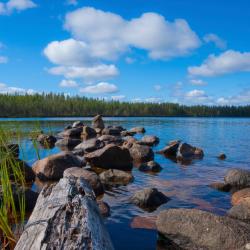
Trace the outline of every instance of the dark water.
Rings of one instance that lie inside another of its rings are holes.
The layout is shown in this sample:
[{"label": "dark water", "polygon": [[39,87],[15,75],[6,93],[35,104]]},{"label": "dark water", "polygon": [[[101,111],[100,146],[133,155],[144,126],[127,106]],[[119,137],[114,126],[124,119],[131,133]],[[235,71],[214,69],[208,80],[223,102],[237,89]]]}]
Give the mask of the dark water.
[{"label": "dark water", "polygon": [[[250,140],[250,119],[222,118],[114,118],[107,118],[105,121],[107,125],[121,125],[126,128],[138,126],[144,126],[146,129],[146,134],[159,136],[160,140],[160,144],[153,149],[157,150],[165,146],[168,141],[179,139],[204,149],[205,155],[204,159],[200,161],[194,161],[191,165],[185,166],[180,165],[169,160],[160,155],[155,155],[155,159],[164,168],[160,173],[155,175],[143,173],[134,168],[133,173],[135,179],[133,183],[127,186],[116,188],[106,193],[104,199],[111,207],[111,216],[105,221],[116,249],[120,250],[135,249],[137,250],[156,249],[157,234],[154,230],[137,229],[133,229],[130,225],[133,218],[137,216],[149,216],[158,214],[160,210],[171,208],[196,208],[209,211],[223,215],[230,207],[230,194],[221,192],[211,189],[208,185],[213,182],[222,180],[227,170],[234,167],[250,168],[250,156],[249,152]],[[152,213],[146,212],[128,203],[128,197],[136,191],[146,187],[155,187],[170,197],[171,201],[161,207],[156,211]],[[15,119],[14,123],[10,121],[7,123],[11,126],[15,126],[20,123],[25,129],[29,130],[33,128],[34,124],[31,120],[40,120],[40,126],[45,130],[50,130],[56,133],[64,128],[64,126],[79,118],[51,118],[49,119]],[[31,165],[36,159],[36,154],[30,141],[24,139],[25,151],[25,157]],[[56,153],[59,149],[55,148],[51,150],[40,149],[40,156],[44,157],[50,154]],[[220,161],[215,157],[222,152],[226,153],[227,157],[226,161]],[[0,119],[0,124],[6,124],[7,119]],[[90,119],[85,118],[85,123],[89,123]]]}]

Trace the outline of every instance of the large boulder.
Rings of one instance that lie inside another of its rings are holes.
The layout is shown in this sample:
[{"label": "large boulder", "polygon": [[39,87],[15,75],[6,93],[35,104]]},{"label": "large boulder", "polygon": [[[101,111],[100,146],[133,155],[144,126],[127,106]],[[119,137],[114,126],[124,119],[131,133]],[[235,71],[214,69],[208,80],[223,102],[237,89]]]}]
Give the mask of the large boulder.
[{"label": "large boulder", "polygon": [[81,136],[82,131],[82,127],[75,127],[77,128],[73,128],[65,130],[62,132],[58,134],[58,136],[64,138],[64,137],[68,138],[69,137],[76,138],[80,138]]},{"label": "large boulder", "polygon": [[56,146],[60,148],[73,148],[80,144],[81,142],[81,140],[80,139],[68,138],[64,138],[59,140],[58,140],[55,145]]},{"label": "large boulder", "polygon": [[85,153],[92,152],[105,146],[105,144],[101,141],[96,138],[91,138],[93,139],[89,139],[84,141],[75,147],[74,150],[80,150],[80,149],[84,151]]},{"label": "large boulder", "polygon": [[162,170],[162,167],[157,162],[153,161],[148,161],[150,162],[143,163],[139,166],[139,170],[143,172],[158,172]]},{"label": "large boulder", "polygon": [[250,199],[250,188],[247,188],[240,190],[234,193],[233,194],[231,199],[231,203],[234,205],[238,205],[239,204],[246,199]]},{"label": "large boulder", "polygon": [[56,137],[55,137],[52,135],[40,134],[39,136],[38,134],[37,140],[42,146],[47,147],[49,148],[54,146],[57,140]]},{"label": "large boulder", "polygon": [[104,188],[101,182],[99,177],[95,172],[86,170],[82,168],[77,167],[73,167],[65,170],[63,174],[63,177],[68,177],[73,176],[79,178],[81,177],[85,179],[90,185],[93,189],[95,193],[96,197],[97,196],[104,194]]},{"label": "large boulder", "polygon": [[63,177],[63,173],[67,168],[76,167],[74,166],[80,167],[82,166],[82,162],[79,157],[75,156],[73,153],[69,152],[63,152],[53,155],[51,155],[43,159],[37,161],[33,164],[32,169],[39,179],[44,180],[58,180]]},{"label": "large boulder", "polygon": [[110,169],[106,171],[105,171],[100,174],[100,179],[103,184],[108,186],[111,185],[126,185],[131,182],[133,181],[133,177],[131,173],[130,172],[126,172],[121,170],[114,169]]},{"label": "large boulder", "polygon": [[182,141],[176,140],[174,141],[169,142],[169,144],[165,147],[162,149],[156,152],[160,154],[166,154],[164,155],[169,156],[176,157],[177,153],[177,151],[181,142]]},{"label": "large boulder", "polygon": [[121,145],[123,143],[123,139],[119,136],[109,135],[103,135],[99,137],[98,136],[98,140],[102,141],[103,142],[107,145],[108,144],[112,144]]},{"label": "large boulder", "polygon": [[104,130],[105,125],[104,127],[104,123],[101,115],[98,115],[94,117],[92,121],[92,126],[94,129],[98,129],[97,128],[102,130],[103,128]]},{"label": "large boulder", "polygon": [[146,162],[150,161],[154,159],[154,153],[152,149],[149,146],[141,145],[134,143],[129,149],[130,154],[133,159],[134,162],[140,162],[138,163]]},{"label": "large boulder", "polygon": [[204,153],[202,149],[195,147],[192,146],[186,143],[181,143],[178,148],[177,153],[177,160],[181,160],[179,161],[185,160],[200,159],[204,157]]},{"label": "large boulder", "polygon": [[81,136],[84,140],[89,139],[95,137],[97,133],[96,133],[95,129],[92,128],[88,126],[84,126],[82,130],[82,132]]},{"label": "large boulder", "polygon": [[158,232],[166,238],[177,247],[172,249],[191,249],[222,250],[236,249],[240,250],[246,249],[247,243],[249,246],[250,238],[250,228],[248,224],[226,217],[218,216],[207,212],[194,209],[170,209],[162,212],[159,215],[156,223]]},{"label": "large boulder", "polygon": [[138,141],[138,144],[150,146],[154,146],[160,143],[158,142],[160,141],[158,137],[157,136],[147,135],[145,137],[144,135],[140,141]]},{"label": "large boulder", "polygon": [[159,191],[155,188],[146,188],[146,189],[138,191],[130,198],[130,201],[134,204],[146,210],[152,211],[159,207],[161,205],[169,201],[170,199],[165,195],[161,192]]},{"label": "large boulder", "polygon": [[104,147],[93,152],[86,154],[85,157],[86,161],[90,163],[91,166],[96,167],[107,169],[116,169],[120,170],[129,171],[132,169],[132,159],[128,150],[128,149],[117,146],[113,144],[109,144]]},{"label": "large boulder", "polygon": [[109,126],[111,127],[107,127],[102,130],[102,135],[108,135],[119,136],[121,135],[121,131],[122,131],[120,127]]},{"label": "large boulder", "polygon": [[134,133],[141,133],[142,134],[146,132],[145,128],[143,127],[133,127],[135,128],[131,128],[129,131],[129,132]]},{"label": "large boulder", "polygon": [[250,187],[250,170],[247,170],[235,168],[236,169],[232,169],[227,172],[225,177],[224,178],[225,183],[230,185],[233,187],[241,188]]},{"label": "large boulder", "polygon": [[84,125],[82,121],[76,121],[72,124],[72,128],[74,128],[83,127]]}]

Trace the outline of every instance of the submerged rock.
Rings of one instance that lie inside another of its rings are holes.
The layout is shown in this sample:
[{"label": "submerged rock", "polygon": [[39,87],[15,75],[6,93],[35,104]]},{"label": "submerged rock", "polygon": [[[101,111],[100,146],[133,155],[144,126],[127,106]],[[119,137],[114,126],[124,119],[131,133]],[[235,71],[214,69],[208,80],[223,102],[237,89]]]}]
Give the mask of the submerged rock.
[{"label": "submerged rock", "polygon": [[126,185],[131,182],[133,181],[133,177],[131,173],[115,169],[112,169],[105,171],[100,174],[100,179],[103,184],[108,185]]},{"label": "submerged rock", "polygon": [[158,232],[165,237],[171,242],[179,248],[176,249],[200,249],[217,250],[240,249],[247,249],[246,246],[250,241],[250,228],[248,224],[226,217],[218,216],[207,212],[194,209],[171,209],[161,212],[159,215],[156,223]]},{"label": "submerged rock", "polygon": [[98,207],[100,211],[100,213],[103,217],[107,217],[110,216],[110,209],[109,205],[105,202],[101,200],[98,200],[97,203]]},{"label": "submerged rock", "polygon": [[39,179],[44,180],[58,180],[63,177],[63,173],[67,168],[76,167],[74,166],[80,167],[82,166],[82,162],[79,157],[75,156],[73,153],[69,152],[62,152],[57,154],[49,156],[43,159],[37,161],[33,164],[32,169]]},{"label": "submerged rock", "polygon": [[154,159],[154,153],[152,149],[149,146],[141,145],[134,143],[129,149],[130,154],[133,159],[134,162],[138,162],[141,163],[151,161]]},{"label": "submerged rock", "polygon": [[152,211],[154,210],[161,205],[169,201],[170,200],[167,196],[160,192],[155,188],[146,188],[146,189],[139,191],[136,192],[130,199],[131,202],[136,205],[146,210]]},{"label": "submerged rock", "polygon": [[226,155],[223,153],[222,153],[218,155],[218,159],[223,160],[224,160],[226,159]]},{"label": "submerged rock", "polygon": [[129,171],[132,169],[132,159],[128,150],[128,149],[117,146],[113,144],[109,144],[104,147],[93,152],[86,154],[85,157],[86,160],[91,166],[96,167],[107,169],[116,169],[120,170]]},{"label": "submerged rock", "polygon": [[149,135],[147,135],[143,137],[142,138],[139,142],[138,140],[138,144],[150,146],[154,146],[160,143],[158,142],[160,141],[158,137]]},{"label": "submerged rock", "polygon": [[153,161],[148,161],[150,162],[143,163],[139,166],[139,170],[145,172],[158,172],[162,170],[162,168],[157,162]]},{"label": "submerged rock", "polygon": [[241,169],[235,168],[237,169],[232,169],[227,172],[225,177],[224,178],[225,183],[230,185],[233,187],[241,188],[250,187],[250,171],[248,170]]},{"label": "submerged rock", "polygon": [[95,172],[86,170],[82,168],[76,167],[71,167],[73,168],[69,168],[64,171],[63,177],[68,177],[73,176],[79,178],[81,177],[85,179],[90,185],[93,189],[95,193],[96,197],[97,196],[104,194],[104,188],[101,182],[99,177]]},{"label": "submerged rock", "polygon": [[92,121],[92,127],[95,129],[100,129],[100,130],[104,129],[105,125],[104,127],[104,123],[101,115],[98,115],[94,117]]}]

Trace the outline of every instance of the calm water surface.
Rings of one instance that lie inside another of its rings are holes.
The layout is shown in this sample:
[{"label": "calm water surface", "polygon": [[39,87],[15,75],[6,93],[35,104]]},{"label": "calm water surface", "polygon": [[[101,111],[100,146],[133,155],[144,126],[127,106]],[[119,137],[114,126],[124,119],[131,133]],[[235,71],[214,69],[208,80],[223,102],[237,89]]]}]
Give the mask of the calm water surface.
[{"label": "calm water surface", "polygon": [[[249,152],[250,140],[250,119],[222,118],[113,118],[105,118],[106,125],[121,125],[128,129],[137,126],[145,126],[148,135],[157,135],[160,139],[160,143],[154,150],[164,147],[168,141],[172,140],[179,139],[204,149],[205,155],[204,159],[200,161],[194,161],[191,165],[185,166],[175,163],[168,159],[160,155],[155,155],[155,159],[164,168],[160,173],[154,175],[140,172],[134,167],[133,172],[135,179],[133,183],[127,186],[119,187],[107,192],[104,196],[104,200],[111,206],[111,216],[105,221],[116,249],[121,250],[133,249],[140,250],[156,249],[157,233],[151,230],[139,229],[132,229],[131,222],[135,216],[149,216],[158,214],[161,210],[169,208],[196,208],[209,211],[223,215],[230,207],[230,194],[217,191],[212,189],[208,186],[211,182],[222,181],[223,177],[228,169],[235,167],[247,168],[250,169],[250,156]],[[140,190],[147,187],[155,187],[170,197],[171,201],[159,208],[154,213],[149,213],[142,210],[133,205],[129,204],[128,199],[135,191]],[[33,129],[34,125],[34,120],[44,131],[49,130],[56,133],[63,129],[66,125],[81,118],[57,118],[25,119],[0,119],[0,124],[7,124],[10,126],[17,126],[20,124],[27,130]],[[25,151],[25,157],[31,165],[36,159],[36,154],[30,141],[24,139]],[[58,148],[47,150],[39,149],[41,157],[58,152]],[[220,161],[215,157],[223,151],[229,157],[224,161]],[[90,123],[90,118],[83,118],[86,124]]]}]

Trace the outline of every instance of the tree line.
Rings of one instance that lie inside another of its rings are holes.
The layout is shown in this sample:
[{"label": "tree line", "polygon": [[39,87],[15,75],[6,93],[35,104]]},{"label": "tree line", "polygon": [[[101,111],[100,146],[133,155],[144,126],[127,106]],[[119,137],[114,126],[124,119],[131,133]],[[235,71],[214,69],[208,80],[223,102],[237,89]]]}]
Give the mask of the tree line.
[{"label": "tree line", "polygon": [[76,96],[70,97],[63,94],[55,94],[52,93],[48,94],[20,95],[0,94],[0,117],[44,117],[89,116],[93,116],[97,114],[101,114],[105,116],[161,116],[159,117],[170,116],[197,117],[250,117],[250,105],[246,106],[207,106],[203,105],[189,106],[172,103],[136,103],[113,101],[107,101],[98,99]]}]

